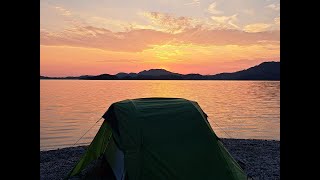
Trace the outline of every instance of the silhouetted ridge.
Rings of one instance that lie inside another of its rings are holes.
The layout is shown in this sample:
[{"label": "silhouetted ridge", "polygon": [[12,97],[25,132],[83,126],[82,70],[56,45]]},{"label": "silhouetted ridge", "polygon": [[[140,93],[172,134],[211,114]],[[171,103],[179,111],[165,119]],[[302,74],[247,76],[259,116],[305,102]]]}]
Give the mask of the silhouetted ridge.
[{"label": "silhouetted ridge", "polygon": [[119,78],[117,76],[108,74],[102,74],[100,75],[88,77],[85,79],[94,80],[118,80]]},{"label": "silhouetted ridge", "polygon": [[256,66],[240,71],[239,71],[232,73],[222,73],[210,76],[209,75],[209,79],[218,80],[280,80],[280,62],[265,62]]},{"label": "silhouetted ridge", "polygon": [[195,73],[187,74],[185,75],[168,71],[164,69],[155,69],[145,70],[138,73],[126,73],[122,72],[115,74],[117,75],[104,74],[93,76],[86,75],[77,77],[52,77],[40,76],[40,79],[75,79],[98,80],[280,80],[280,62],[270,61],[272,62],[264,62],[260,64],[250,68],[235,72],[231,73],[221,73],[214,75],[203,75]]},{"label": "silhouetted ridge", "polygon": [[138,76],[136,73],[131,73],[127,74],[129,73],[119,72],[121,73],[117,73],[116,76],[120,79],[127,79],[134,78]]},{"label": "silhouetted ridge", "polygon": [[138,73],[138,76],[166,76],[171,75],[178,76],[182,74],[180,74],[171,72],[164,69],[151,69],[149,70],[145,70]]}]

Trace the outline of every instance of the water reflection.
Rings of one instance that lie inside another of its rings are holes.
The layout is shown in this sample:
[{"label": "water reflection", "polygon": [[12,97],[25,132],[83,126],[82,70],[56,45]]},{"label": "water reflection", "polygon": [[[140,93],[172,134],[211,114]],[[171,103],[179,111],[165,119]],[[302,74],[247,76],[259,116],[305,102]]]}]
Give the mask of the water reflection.
[{"label": "water reflection", "polygon": [[[208,114],[210,123],[219,137],[228,137],[227,133],[234,138],[275,139],[279,140],[280,110],[280,82],[256,81],[146,81],[106,81],[64,80],[40,80],[40,136],[41,149],[59,148],[69,146],[76,142],[78,138],[96,122],[113,102],[131,98],[154,97],[179,97],[197,101],[206,113]],[[102,122],[99,122],[85,137],[81,142],[85,144],[90,142],[96,133]]]}]

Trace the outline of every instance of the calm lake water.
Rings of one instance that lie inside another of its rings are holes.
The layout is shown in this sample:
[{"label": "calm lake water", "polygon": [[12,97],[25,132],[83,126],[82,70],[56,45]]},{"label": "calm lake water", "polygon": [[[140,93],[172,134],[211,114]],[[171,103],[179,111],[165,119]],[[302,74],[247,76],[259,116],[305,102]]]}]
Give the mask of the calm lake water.
[{"label": "calm lake water", "polygon": [[[110,81],[80,80],[40,80],[40,150],[54,149],[71,146],[101,117],[110,105],[114,102],[126,99],[149,97],[179,97],[197,101],[204,111],[208,114],[210,123],[216,133],[219,137],[232,138],[271,139],[280,140],[280,82],[270,81],[177,81],[173,80],[149,81]],[[101,120],[87,133],[77,145],[82,144],[89,144],[95,135],[102,122]]]}]

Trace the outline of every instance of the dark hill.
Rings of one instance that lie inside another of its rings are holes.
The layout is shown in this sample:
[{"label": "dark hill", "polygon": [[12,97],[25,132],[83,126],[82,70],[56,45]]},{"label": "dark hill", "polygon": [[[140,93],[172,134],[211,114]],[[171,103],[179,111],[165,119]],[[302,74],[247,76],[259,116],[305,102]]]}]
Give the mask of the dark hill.
[{"label": "dark hill", "polygon": [[170,76],[174,75],[172,76],[178,76],[182,74],[180,74],[171,72],[164,69],[152,69],[148,70],[145,70],[138,73],[138,76]]},{"label": "dark hill", "polygon": [[232,73],[222,73],[208,76],[208,79],[217,80],[280,80],[280,62],[265,62],[256,66],[243,70]]},{"label": "dark hill", "polygon": [[87,77],[86,79],[91,80],[118,80],[119,78],[117,76],[108,74],[102,74],[100,75]]},{"label": "dark hill", "polygon": [[168,71],[164,69],[155,69],[145,70],[138,73],[126,73],[122,72],[115,75],[105,74],[94,76],[88,76],[88,75],[76,77],[52,77],[40,76],[40,79],[76,79],[99,80],[280,80],[280,62],[270,61],[272,62],[264,62],[260,64],[250,68],[235,72],[231,73],[222,73],[214,75],[203,75],[194,73],[185,75]]}]

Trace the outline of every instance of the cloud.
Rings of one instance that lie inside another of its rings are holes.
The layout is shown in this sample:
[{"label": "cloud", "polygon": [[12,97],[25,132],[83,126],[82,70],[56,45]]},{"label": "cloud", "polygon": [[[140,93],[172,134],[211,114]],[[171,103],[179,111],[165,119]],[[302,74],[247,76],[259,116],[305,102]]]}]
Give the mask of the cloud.
[{"label": "cloud", "polygon": [[214,2],[213,3],[209,5],[208,10],[209,13],[214,14],[221,14],[224,12],[216,9],[217,4],[218,3]]},{"label": "cloud", "polygon": [[157,26],[166,31],[171,33],[175,33],[180,32],[186,28],[191,26],[191,23],[192,19],[187,17],[182,16],[178,17],[175,17],[169,14],[156,12],[146,12],[142,13],[142,15],[150,20],[153,25]]},{"label": "cloud", "polygon": [[98,60],[95,62],[102,63],[138,63],[142,61],[135,59],[113,59],[107,58],[109,59]]},{"label": "cloud", "polygon": [[[65,15],[65,20],[68,21],[70,26],[66,26],[63,30],[57,31],[50,31],[44,28],[40,29],[40,44],[48,46],[60,46],[79,47],[100,49],[105,51],[126,52],[140,52],[155,45],[172,44],[196,44],[201,46],[214,45],[241,45],[260,44],[266,42],[274,42],[279,41],[279,31],[267,32],[263,32],[267,29],[266,25],[260,24],[253,24],[245,26],[245,32],[237,25],[238,19],[236,14],[229,16],[219,16],[213,15],[209,18],[205,19],[198,19],[181,16],[174,16],[170,14],[157,12],[144,12],[140,14],[152,23],[148,24],[139,24],[134,22],[130,23],[127,22],[94,16],[95,17],[86,17],[87,21],[83,21],[83,19],[66,9],[61,7],[55,6],[58,11]],[[111,30],[109,28],[122,30],[117,32]],[[214,2],[212,7],[216,8]]]},{"label": "cloud", "polygon": [[200,2],[200,0],[192,0],[192,2],[186,3],[183,5],[194,5],[199,6]]},{"label": "cloud", "polygon": [[250,33],[239,30],[224,29],[218,30],[212,30],[196,28],[192,28],[194,29],[189,29],[188,31],[180,33],[175,36],[176,40],[178,40],[185,43],[189,43],[203,45],[249,45],[261,43],[261,41],[270,42],[279,42],[280,38],[280,32],[278,31],[263,32],[255,33]]},{"label": "cloud", "polygon": [[70,11],[64,8],[59,6],[57,6],[53,7],[61,13],[61,15],[66,16],[71,16],[72,14]]},{"label": "cloud", "polygon": [[265,7],[268,8],[269,8],[273,10],[278,11],[280,10],[280,3],[276,3],[278,4],[271,4]]},{"label": "cloud", "polygon": [[251,33],[262,32],[266,31],[272,26],[271,24],[261,23],[257,23],[253,24],[250,24],[245,26],[244,29],[245,32],[253,32]]},{"label": "cloud", "polygon": [[256,12],[252,9],[244,9],[239,12],[241,12],[245,14],[253,16],[255,13]]},{"label": "cloud", "polygon": [[235,24],[237,20],[237,14],[235,14],[231,16],[211,16],[211,19],[217,23],[220,28],[233,28],[240,29],[238,28],[240,27]]},{"label": "cloud", "polygon": [[95,48],[104,50],[119,51],[140,51],[148,47],[149,45],[162,43],[170,39],[170,34],[158,31],[150,30],[134,30],[127,32],[113,32],[109,30],[102,28],[98,28],[91,26],[87,26],[83,27],[76,27],[65,29],[59,32],[54,32],[40,31],[40,44],[43,45],[59,46],[60,45],[78,47]]},{"label": "cloud", "polygon": [[218,29],[239,29],[241,28],[237,25],[238,19],[238,15],[236,14],[229,16],[220,16],[212,15],[211,17],[207,18],[194,18],[182,16],[174,16],[171,14],[156,12],[144,12],[139,14],[147,18],[151,23],[152,24],[147,26],[145,25],[137,25],[133,27],[147,27],[147,29],[151,29],[159,31],[168,32],[174,34],[180,33],[188,29],[197,28],[201,27],[209,30]]},{"label": "cloud", "polygon": [[[261,44],[261,42],[275,42],[279,41],[280,37],[279,31],[252,33],[245,32],[238,30],[230,30],[226,29],[216,30],[211,30],[199,27],[197,28],[189,28],[182,32],[174,34],[167,32],[163,32],[150,29],[137,29],[124,32],[113,32],[107,29],[90,26],[86,26],[84,27],[75,27],[62,30],[64,31],[54,32],[49,32],[45,30],[40,31],[40,44],[50,46],[63,46],[80,47],[101,49],[106,51],[129,52],[140,52],[153,46],[154,45],[169,44],[194,44],[206,46],[207,45],[244,45]],[[252,32],[252,28],[250,32]]]},{"label": "cloud", "polygon": [[64,7],[51,4],[50,4],[47,6],[51,9],[49,10],[54,10],[59,15],[63,18],[63,21],[67,24],[65,25],[72,26],[82,26],[86,24],[86,21],[80,17],[77,13],[70,10]]},{"label": "cloud", "polygon": [[127,31],[129,30],[138,28],[139,29],[153,29],[153,26],[141,25],[134,22],[130,23],[129,23],[125,21],[114,19],[108,17],[90,16],[87,18],[88,26],[100,27],[108,29],[112,29],[112,31]]},{"label": "cloud", "polygon": [[280,17],[276,17],[275,19],[274,17],[274,21],[276,25],[280,25]]}]

